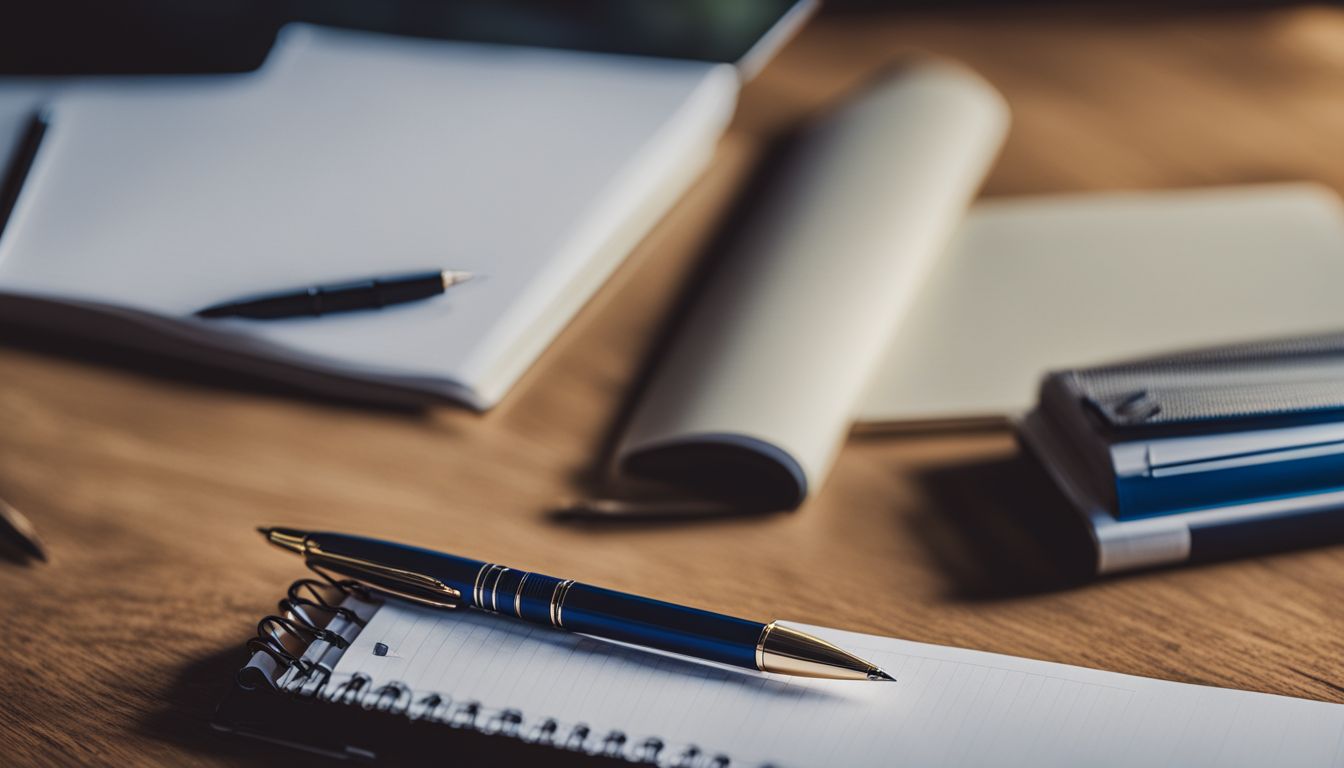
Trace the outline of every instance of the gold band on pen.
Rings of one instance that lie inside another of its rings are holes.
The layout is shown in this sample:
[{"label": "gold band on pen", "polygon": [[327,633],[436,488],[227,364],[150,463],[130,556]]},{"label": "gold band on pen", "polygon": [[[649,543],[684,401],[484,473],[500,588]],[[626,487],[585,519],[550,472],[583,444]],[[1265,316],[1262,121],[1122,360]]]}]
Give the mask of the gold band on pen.
[{"label": "gold band on pen", "polygon": [[757,669],[761,671],[766,671],[765,644],[768,637],[776,623],[772,622],[763,627],[756,646],[755,657]]},{"label": "gold band on pen", "polygon": [[483,584],[485,575],[495,564],[483,563],[476,576],[473,587],[473,603],[479,608],[484,608],[483,601]]},{"label": "gold band on pen", "polygon": [[514,601],[514,609],[518,618],[523,618],[521,610],[521,602],[524,586],[528,578],[532,574],[529,572],[524,572],[515,592]]},{"label": "gold band on pen", "polygon": [[[503,575],[511,569],[501,565],[490,563],[482,566],[478,573],[474,582],[473,593],[474,602],[477,608],[498,613],[498,589]],[[486,606],[487,593],[490,598],[490,605]],[[493,574],[493,582],[490,580]]]},{"label": "gold band on pen", "polygon": [[552,626],[558,626],[556,614],[557,598],[563,585],[563,581],[556,583],[549,605],[549,615]]},{"label": "gold band on pen", "polygon": [[491,611],[498,613],[498,607],[497,602],[499,588],[503,575],[511,569],[499,565],[491,591]]},{"label": "gold band on pen", "polygon": [[556,627],[563,628],[562,618],[563,604],[568,592],[570,588],[576,581],[570,579],[559,582],[554,589],[550,605],[550,617],[552,625]]}]

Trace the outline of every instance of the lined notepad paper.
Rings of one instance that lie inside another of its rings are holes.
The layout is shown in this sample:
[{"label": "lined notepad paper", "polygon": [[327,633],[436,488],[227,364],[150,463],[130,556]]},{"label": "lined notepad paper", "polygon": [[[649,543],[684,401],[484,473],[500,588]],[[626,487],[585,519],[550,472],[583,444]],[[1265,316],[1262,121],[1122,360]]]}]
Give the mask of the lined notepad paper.
[{"label": "lined notepad paper", "polygon": [[821,681],[745,672],[623,646],[468,610],[438,611],[390,602],[381,607],[336,664],[329,686],[363,674],[379,685],[396,681],[412,689],[414,702],[435,691],[458,705],[478,701],[482,707],[517,710],[532,728],[544,718],[589,726],[596,739],[615,730],[634,740],[657,737],[673,755],[694,744],[708,766],[716,755],[731,756],[731,765],[818,766],[1181,766],[1344,766],[1344,706],[1264,694],[1184,684],[803,625],[797,626],[868,658],[896,676],[896,683]]}]

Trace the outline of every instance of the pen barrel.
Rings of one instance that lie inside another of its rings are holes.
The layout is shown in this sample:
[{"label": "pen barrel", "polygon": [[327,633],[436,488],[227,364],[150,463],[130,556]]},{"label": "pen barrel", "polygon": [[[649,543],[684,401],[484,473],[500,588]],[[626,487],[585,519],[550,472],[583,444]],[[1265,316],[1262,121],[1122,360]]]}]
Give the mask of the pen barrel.
[{"label": "pen barrel", "polygon": [[308,312],[315,315],[370,309],[415,301],[443,293],[443,279],[441,273],[418,273],[420,274],[379,278],[318,287],[309,292]]},{"label": "pen barrel", "polygon": [[725,615],[581,584],[574,584],[566,591],[559,613],[559,625],[568,630],[753,670],[757,669],[756,646],[766,625]]},{"label": "pen barrel", "polygon": [[479,609],[569,631],[753,670],[757,670],[757,647],[766,625],[729,616],[503,566],[399,544],[337,534],[316,533],[304,537],[314,557],[327,569],[355,577],[378,588],[383,580],[358,563],[392,564],[404,573],[423,574],[460,593],[460,603]]},{"label": "pen barrel", "polygon": [[374,287],[375,299],[379,306],[411,302],[432,297],[445,292],[444,277],[442,272],[431,272],[391,277],[384,277],[373,281]]},{"label": "pen barrel", "polygon": [[378,308],[430,298],[445,291],[443,272],[427,272],[354,281],[313,287],[303,290],[278,293],[210,307],[197,313],[202,317],[241,317],[255,319],[277,319],[308,315],[312,316]]},{"label": "pen barrel", "polygon": [[750,669],[757,669],[756,647],[764,629],[763,624],[715,613],[492,564],[484,564],[474,580],[468,603],[477,608],[575,632]]}]

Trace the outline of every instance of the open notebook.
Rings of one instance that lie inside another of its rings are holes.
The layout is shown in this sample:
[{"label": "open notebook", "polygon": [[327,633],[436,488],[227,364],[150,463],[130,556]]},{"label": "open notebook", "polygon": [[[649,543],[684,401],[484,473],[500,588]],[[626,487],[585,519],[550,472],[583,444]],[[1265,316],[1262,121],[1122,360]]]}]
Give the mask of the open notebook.
[{"label": "open notebook", "polygon": [[397,602],[373,603],[352,595],[344,599],[345,617],[304,602],[303,594],[319,582],[297,582],[283,622],[265,622],[238,687],[219,709],[218,728],[349,756],[410,757],[434,754],[475,755],[492,764],[521,764],[530,757],[565,764],[627,761],[686,766],[1063,766],[1344,766],[1344,706],[1248,692],[1177,683],[805,625],[799,627],[851,649],[896,675],[895,684],[822,681],[752,673],[620,645],[469,610],[434,610]]},{"label": "open notebook", "polygon": [[[410,38],[292,24],[284,29],[264,66],[256,73],[143,80],[127,78],[66,84],[44,101],[49,127],[11,166],[23,189],[0,236],[0,318],[250,372],[331,394],[390,401],[452,398],[482,410],[496,403],[707,164],[737,101],[739,71],[726,64]],[[479,277],[440,299],[367,312],[270,322],[198,321],[191,313],[213,303],[287,288],[443,268],[470,271]],[[9,154],[4,129],[14,129],[12,103],[37,98],[20,83],[0,79],[0,166]]]}]

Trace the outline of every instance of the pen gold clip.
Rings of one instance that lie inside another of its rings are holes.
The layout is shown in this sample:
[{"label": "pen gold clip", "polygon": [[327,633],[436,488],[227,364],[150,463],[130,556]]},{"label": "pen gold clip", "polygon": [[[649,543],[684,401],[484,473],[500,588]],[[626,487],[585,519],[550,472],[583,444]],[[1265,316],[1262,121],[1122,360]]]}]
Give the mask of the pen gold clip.
[{"label": "pen gold clip", "polygon": [[307,541],[304,550],[308,567],[328,579],[334,581],[323,569],[327,569],[353,580],[365,587],[423,605],[441,608],[456,608],[464,604],[461,592],[430,576],[351,557],[325,552],[316,544]]}]

